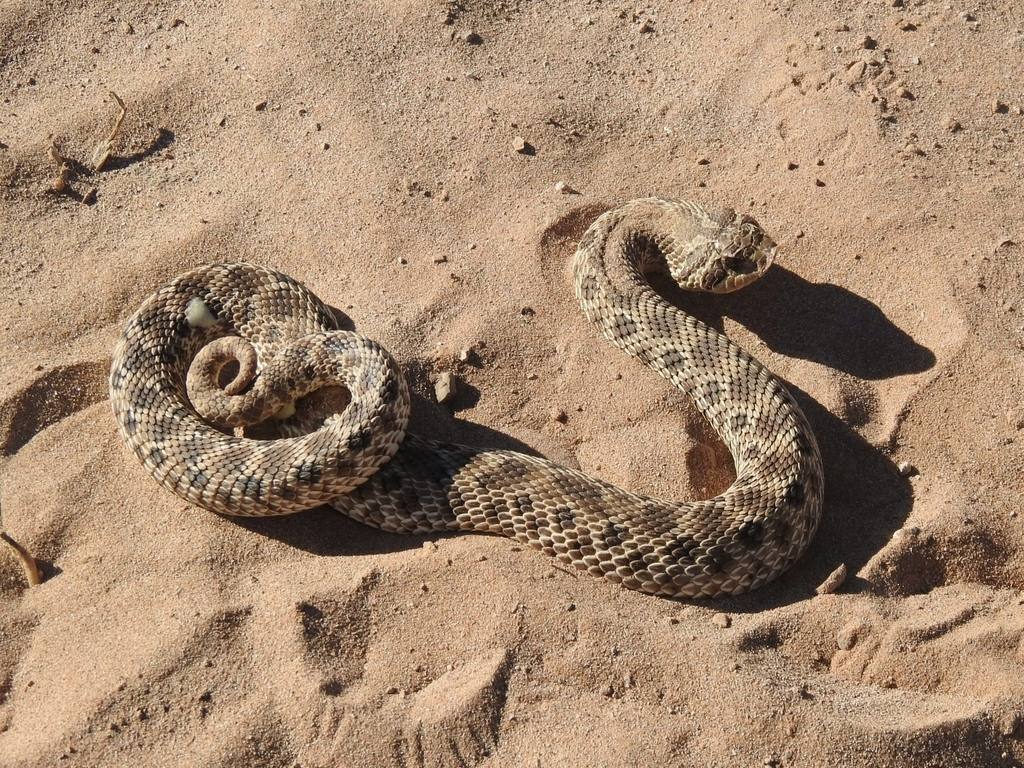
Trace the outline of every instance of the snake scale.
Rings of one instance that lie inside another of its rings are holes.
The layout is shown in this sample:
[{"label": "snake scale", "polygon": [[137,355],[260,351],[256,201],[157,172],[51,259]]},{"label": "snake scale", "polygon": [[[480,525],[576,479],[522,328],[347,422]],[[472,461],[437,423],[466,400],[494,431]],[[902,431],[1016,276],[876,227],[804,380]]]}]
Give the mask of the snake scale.
[{"label": "snake scale", "polygon": [[[818,527],[823,497],[823,474],[817,441],[797,403],[773,374],[728,338],[665,301],[650,287],[645,274],[666,268],[683,288],[724,293],[751,282],[771,265],[777,246],[751,217],[685,202],[650,198],[630,201],[601,215],[586,232],[574,257],[574,290],[585,313],[609,340],[687,392],[733,454],[737,480],[716,498],[690,502],[663,501],[628,492],[586,474],[534,456],[441,443],[406,433],[410,393],[398,365],[380,345],[355,333],[338,330],[332,311],[299,281],[265,267],[242,264],[203,266],[181,275],[148,299],[130,320],[114,353],[109,384],[113,410],[127,447],[157,481],[189,501],[227,515],[282,515],[329,503],[355,519],[391,532],[474,531],[505,535],[550,554],[563,563],[645,593],[675,597],[712,597],[745,592],[776,578],[802,555]],[[295,401],[325,385],[345,388],[349,398],[339,414],[305,417]],[[277,439],[253,439],[245,431],[262,420],[273,424]]]}]

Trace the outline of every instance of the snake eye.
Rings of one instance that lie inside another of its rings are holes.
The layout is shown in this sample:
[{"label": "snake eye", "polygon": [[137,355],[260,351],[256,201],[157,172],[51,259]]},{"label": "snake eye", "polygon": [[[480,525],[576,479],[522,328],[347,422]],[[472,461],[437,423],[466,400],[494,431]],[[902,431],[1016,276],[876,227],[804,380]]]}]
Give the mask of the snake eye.
[{"label": "snake eye", "polygon": [[726,257],[723,261],[724,266],[727,271],[734,274],[748,274],[756,270],[757,265],[748,257],[745,249],[743,253],[730,257]]}]

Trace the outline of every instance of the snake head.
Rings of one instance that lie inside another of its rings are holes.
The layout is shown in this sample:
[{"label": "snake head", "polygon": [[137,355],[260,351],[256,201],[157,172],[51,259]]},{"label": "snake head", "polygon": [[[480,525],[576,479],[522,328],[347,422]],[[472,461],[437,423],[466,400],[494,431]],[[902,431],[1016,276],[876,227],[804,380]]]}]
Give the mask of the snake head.
[{"label": "snake head", "polygon": [[775,241],[764,232],[756,220],[749,216],[728,210],[721,213],[718,222],[721,227],[711,249],[715,255],[701,277],[701,288],[716,293],[727,293],[743,287],[759,278],[772,265],[777,249]]}]

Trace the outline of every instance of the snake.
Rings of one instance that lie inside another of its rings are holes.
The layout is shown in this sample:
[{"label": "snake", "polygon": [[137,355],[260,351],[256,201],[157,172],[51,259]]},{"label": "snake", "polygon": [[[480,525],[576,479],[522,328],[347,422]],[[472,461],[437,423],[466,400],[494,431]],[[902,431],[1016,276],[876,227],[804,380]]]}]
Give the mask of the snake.
[{"label": "snake", "polygon": [[[158,482],[187,501],[222,515],[255,516],[289,514],[328,503],[355,520],[389,532],[412,534],[467,531],[504,535],[555,557],[560,563],[643,593],[672,598],[710,598],[745,593],[775,579],[803,555],[819,526],[825,480],[818,444],[803,411],[778,377],[725,335],[666,300],[651,286],[650,275],[667,271],[682,288],[725,294],[759,278],[773,264],[778,246],[751,216],[680,200],[645,198],[628,201],[600,215],[584,233],[573,258],[573,289],[586,318],[614,344],[685,391],[732,454],[736,481],[713,499],[671,502],[635,493],[537,455],[444,443],[407,431],[411,393],[398,363],[378,342],[340,328],[333,311],[301,282],[268,267],[238,262],[200,266],[176,277],[149,297],[128,321],[114,351],[109,380],[110,402],[126,448]],[[342,393],[326,413],[304,405],[325,392]]]}]

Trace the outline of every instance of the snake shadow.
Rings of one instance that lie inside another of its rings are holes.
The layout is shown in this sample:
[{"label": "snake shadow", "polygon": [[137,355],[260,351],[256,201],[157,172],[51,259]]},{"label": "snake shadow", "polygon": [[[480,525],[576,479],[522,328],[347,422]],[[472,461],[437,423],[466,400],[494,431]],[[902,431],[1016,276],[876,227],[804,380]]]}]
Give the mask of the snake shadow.
[{"label": "snake shadow", "polygon": [[685,292],[666,276],[652,276],[652,285],[669,301],[709,325],[722,331],[722,318],[727,316],[754,332],[770,349],[790,357],[811,361],[865,380],[879,380],[928,370],[936,364],[935,355],[892,322],[876,304],[844,288],[828,283],[813,283],[776,264],[758,281],[736,293],[719,295]]}]

